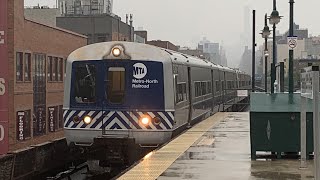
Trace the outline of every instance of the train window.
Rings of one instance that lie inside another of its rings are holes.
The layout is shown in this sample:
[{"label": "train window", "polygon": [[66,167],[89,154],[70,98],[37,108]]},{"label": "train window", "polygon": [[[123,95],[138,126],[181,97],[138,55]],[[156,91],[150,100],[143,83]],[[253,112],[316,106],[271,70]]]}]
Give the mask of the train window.
[{"label": "train window", "polygon": [[207,91],[208,93],[212,93],[212,84],[209,80],[207,83]]},{"label": "train window", "polygon": [[125,93],[125,68],[121,67],[111,67],[108,69],[107,78],[106,76],[107,82],[107,98],[110,103],[119,104],[120,104],[124,103]]},{"label": "train window", "polygon": [[186,83],[183,83],[182,86],[183,92],[184,100],[187,100],[187,88]]},{"label": "train window", "polygon": [[216,91],[219,92],[220,92],[221,87],[220,86],[220,81],[216,81]]},{"label": "train window", "polygon": [[187,100],[186,87],[186,83],[179,83],[178,85],[177,83],[176,94],[176,103],[182,102]]},{"label": "train window", "polygon": [[195,82],[195,97],[200,97],[201,95],[201,82]]},{"label": "train window", "polygon": [[75,74],[75,84],[74,82],[75,90],[74,95],[77,103],[92,103],[96,101],[96,68],[94,65],[86,64],[80,64],[76,67]]},{"label": "train window", "polygon": [[205,86],[207,86],[206,82],[201,82],[201,95],[206,95],[207,93],[207,87]]}]

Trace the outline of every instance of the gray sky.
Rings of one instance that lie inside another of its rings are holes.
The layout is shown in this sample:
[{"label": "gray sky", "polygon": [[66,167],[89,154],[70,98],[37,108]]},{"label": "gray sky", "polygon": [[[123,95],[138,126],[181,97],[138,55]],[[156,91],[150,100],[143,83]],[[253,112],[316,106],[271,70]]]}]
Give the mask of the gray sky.
[{"label": "gray sky", "polygon": [[[270,14],[272,10],[272,0],[114,0],[114,13],[122,17],[122,20],[125,20],[125,14],[134,14],[134,24],[135,28],[142,27],[148,31],[148,39],[154,39],[169,40],[178,45],[185,46],[195,47],[198,41],[205,36],[212,41],[221,43],[227,47],[228,58],[229,62],[240,55],[244,48],[239,46],[241,33],[244,31],[244,7],[247,6],[251,9],[255,9],[257,14],[256,20],[257,26],[257,42],[259,46],[263,41],[259,33],[262,29],[264,25],[264,13]],[[295,21],[300,27],[309,29],[309,34],[316,35],[320,34],[319,12],[320,0],[296,0],[295,7]],[[278,27],[281,33],[285,32],[288,28],[289,24],[289,0],[278,0],[277,8],[282,16],[284,16]],[[34,5],[38,3],[41,5],[55,5],[55,0],[25,0],[26,5]],[[249,30],[251,42],[251,33],[252,29],[251,24],[252,13],[250,10],[250,25]]]}]

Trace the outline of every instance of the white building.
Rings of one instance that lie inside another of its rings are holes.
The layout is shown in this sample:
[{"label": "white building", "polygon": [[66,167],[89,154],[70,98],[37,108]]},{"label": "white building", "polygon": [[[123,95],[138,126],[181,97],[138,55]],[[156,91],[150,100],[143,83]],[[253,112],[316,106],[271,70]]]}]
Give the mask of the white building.
[{"label": "white building", "polygon": [[210,60],[215,63],[217,64],[221,64],[220,49],[220,44],[218,43],[213,43],[208,40],[204,37],[202,41],[198,44],[198,49],[202,50],[204,54],[205,53],[211,54],[210,55]]}]

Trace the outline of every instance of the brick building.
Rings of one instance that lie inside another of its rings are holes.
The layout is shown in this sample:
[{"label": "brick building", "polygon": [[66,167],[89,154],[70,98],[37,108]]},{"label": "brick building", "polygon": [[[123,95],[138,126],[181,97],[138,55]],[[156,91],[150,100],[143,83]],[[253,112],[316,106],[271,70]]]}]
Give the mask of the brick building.
[{"label": "brick building", "polygon": [[3,84],[0,95],[0,133],[4,135],[0,137],[0,155],[12,151],[32,145],[63,137],[63,124],[62,115],[63,93],[63,87],[65,67],[65,60],[72,51],[87,44],[87,37],[66,30],[45,25],[24,18],[24,0],[18,0],[12,1],[6,0],[0,2],[0,32],[2,32],[0,38],[0,88]]}]

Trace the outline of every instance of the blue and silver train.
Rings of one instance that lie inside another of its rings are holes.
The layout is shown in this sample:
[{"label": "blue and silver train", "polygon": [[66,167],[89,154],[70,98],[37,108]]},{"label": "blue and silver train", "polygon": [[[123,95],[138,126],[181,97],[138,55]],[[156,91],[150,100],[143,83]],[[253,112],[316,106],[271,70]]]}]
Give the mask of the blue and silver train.
[{"label": "blue and silver train", "polygon": [[116,148],[125,145],[129,142],[142,147],[158,146],[169,141],[177,134],[188,127],[221,110],[221,106],[225,101],[236,102],[243,100],[236,97],[236,88],[248,88],[250,84],[250,76],[239,71],[217,65],[202,59],[149,45],[129,42],[105,42],[90,45],[80,48],[71,53],[67,60],[64,102],[64,126],[65,134],[68,144],[77,147],[96,147],[100,144],[106,148]]}]

